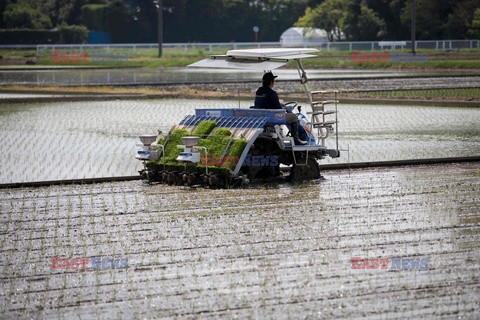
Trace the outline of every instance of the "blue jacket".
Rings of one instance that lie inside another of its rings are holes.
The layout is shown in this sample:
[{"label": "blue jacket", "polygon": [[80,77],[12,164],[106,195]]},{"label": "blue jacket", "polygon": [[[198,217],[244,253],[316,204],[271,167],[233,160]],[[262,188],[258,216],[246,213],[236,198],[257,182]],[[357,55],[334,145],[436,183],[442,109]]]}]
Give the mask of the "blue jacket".
[{"label": "blue jacket", "polygon": [[282,106],[279,100],[277,93],[273,89],[268,86],[261,86],[256,92],[256,94],[254,104],[254,108],[261,109],[282,109]]}]

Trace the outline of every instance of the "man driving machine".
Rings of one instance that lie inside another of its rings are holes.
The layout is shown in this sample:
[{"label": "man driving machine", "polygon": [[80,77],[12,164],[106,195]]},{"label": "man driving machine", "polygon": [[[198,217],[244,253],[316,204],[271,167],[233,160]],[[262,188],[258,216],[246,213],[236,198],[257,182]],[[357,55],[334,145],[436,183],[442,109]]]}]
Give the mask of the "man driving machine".
[{"label": "man driving machine", "polygon": [[[277,94],[273,87],[275,83],[275,78],[278,76],[274,76],[272,72],[268,72],[263,75],[262,82],[262,86],[257,89],[253,108],[260,109],[284,109],[285,107],[280,102]],[[290,131],[296,145],[304,145],[308,143],[299,139],[298,130],[298,119],[297,115],[287,108],[286,111],[286,123],[290,125]]]}]

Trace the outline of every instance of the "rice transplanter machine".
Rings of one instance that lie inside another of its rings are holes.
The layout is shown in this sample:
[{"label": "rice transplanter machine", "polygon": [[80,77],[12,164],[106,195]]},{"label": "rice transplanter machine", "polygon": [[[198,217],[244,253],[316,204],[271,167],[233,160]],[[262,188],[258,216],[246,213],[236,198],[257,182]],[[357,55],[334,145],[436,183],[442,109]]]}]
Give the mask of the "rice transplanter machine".
[{"label": "rice transplanter machine", "polygon": [[[139,173],[150,182],[154,181],[173,184],[199,185],[217,187],[242,185],[254,180],[271,180],[283,176],[281,168],[290,167],[289,180],[294,181],[312,180],[321,178],[318,161],[328,156],[335,158],[340,156],[338,144],[337,91],[310,91],[307,85],[307,77],[301,59],[319,57],[313,54],[319,50],[307,48],[270,48],[265,49],[229,50],[225,55],[215,56],[193,63],[189,67],[249,69],[268,71],[279,68],[292,59],[296,62],[300,81],[304,88],[310,108],[306,116],[299,120],[300,138],[308,143],[304,145],[295,145],[294,140],[285,121],[287,109],[291,110],[298,104],[294,102],[285,103],[286,109],[221,108],[209,109],[196,109],[194,115],[186,115],[178,125],[173,126],[167,135],[159,139],[154,135],[140,135],[142,145],[135,157],[144,162],[144,169]],[[333,147],[327,147],[328,137],[334,137]]]}]

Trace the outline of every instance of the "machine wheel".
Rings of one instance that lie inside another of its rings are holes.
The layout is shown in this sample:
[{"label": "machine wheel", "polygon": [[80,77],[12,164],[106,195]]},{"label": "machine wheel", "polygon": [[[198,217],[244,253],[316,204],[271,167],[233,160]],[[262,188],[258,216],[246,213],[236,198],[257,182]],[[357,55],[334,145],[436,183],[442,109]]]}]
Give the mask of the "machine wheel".
[{"label": "machine wheel", "polygon": [[289,178],[291,182],[300,182],[308,180],[313,180],[321,178],[320,168],[318,163],[314,157],[308,156],[308,160],[306,165],[293,165],[290,173]]},{"label": "machine wheel", "polygon": [[[255,180],[270,180],[274,179],[280,175],[279,166],[253,166],[251,165],[242,167],[242,172],[246,174],[246,175],[250,181]],[[272,140],[262,139],[257,139],[252,147],[249,152],[250,157],[259,156],[278,156],[278,147]]]}]

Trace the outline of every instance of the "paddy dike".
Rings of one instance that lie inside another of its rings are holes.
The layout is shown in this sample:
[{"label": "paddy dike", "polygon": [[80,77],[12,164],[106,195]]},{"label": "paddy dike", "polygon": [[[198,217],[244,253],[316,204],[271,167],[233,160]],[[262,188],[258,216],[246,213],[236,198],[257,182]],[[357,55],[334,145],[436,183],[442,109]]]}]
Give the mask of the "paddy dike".
[{"label": "paddy dike", "polygon": [[[323,171],[326,180],[300,186],[284,185],[255,187],[239,190],[215,190],[144,184],[140,181],[0,190],[0,252],[3,258],[0,264],[0,304],[5,318],[127,318],[180,317],[188,319],[200,317],[278,319],[307,318],[323,319],[346,318],[392,319],[419,318],[449,319],[454,318],[478,318],[480,294],[480,162],[458,164]],[[51,257],[74,258],[90,258],[95,257],[128,259],[128,269],[98,270],[52,269]],[[352,269],[352,257],[389,259],[388,269]],[[393,269],[392,258],[428,260],[425,270]]]}]

